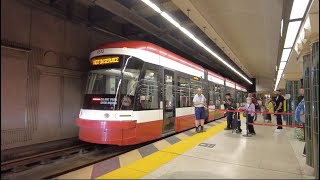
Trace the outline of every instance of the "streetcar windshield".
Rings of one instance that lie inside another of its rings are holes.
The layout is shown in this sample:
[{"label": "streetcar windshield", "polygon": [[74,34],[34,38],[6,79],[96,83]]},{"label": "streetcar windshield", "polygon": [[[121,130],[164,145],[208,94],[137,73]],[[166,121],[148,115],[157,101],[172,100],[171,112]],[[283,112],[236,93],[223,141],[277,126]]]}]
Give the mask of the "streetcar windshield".
[{"label": "streetcar windshield", "polygon": [[[102,69],[104,70],[93,70],[89,72],[88,78],[88,82],[86,92],[86,94],[103,94],[116,95],[116,94],[117,89],[119,93],[120,87],[118,90],[118,86],[120,86],[121,72],[121,70],[119,69],[106,69],[108,70]],[[123,74],[123,84],[121,88],[121,92],[123,93],[127,93],[129,95],[134,95],[135,91],[135,84],[139,77],[140,71],[139,69],[126,69],[126,70]]]},{"label": "streetcar windshield", "polygon": [[136,87],[139,77],[141,70],[142,63],[141,60],[128,56],[123,58],[124,60],[120,68],[116,68],[106,69],[108,68],[91,70],[88,75],[88,79],[86,88],[85,97],[84,109],[110,110],[133,110],[133,104]]}]

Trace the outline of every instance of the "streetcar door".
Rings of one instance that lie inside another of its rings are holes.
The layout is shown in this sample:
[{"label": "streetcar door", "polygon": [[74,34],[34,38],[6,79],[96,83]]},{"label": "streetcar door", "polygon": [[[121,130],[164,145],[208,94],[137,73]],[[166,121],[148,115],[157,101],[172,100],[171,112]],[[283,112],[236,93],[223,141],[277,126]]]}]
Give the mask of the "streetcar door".
[{"label": "streetcar door", "polygon": [[175,102],[174,83],[174,71],[168,70],[169,69],[164,69],[163,88],[163,102],[164,100],[163,107],[163,135],[164,135],[176,132],[175,131],[175,119],[176,113],[175,108]]}]

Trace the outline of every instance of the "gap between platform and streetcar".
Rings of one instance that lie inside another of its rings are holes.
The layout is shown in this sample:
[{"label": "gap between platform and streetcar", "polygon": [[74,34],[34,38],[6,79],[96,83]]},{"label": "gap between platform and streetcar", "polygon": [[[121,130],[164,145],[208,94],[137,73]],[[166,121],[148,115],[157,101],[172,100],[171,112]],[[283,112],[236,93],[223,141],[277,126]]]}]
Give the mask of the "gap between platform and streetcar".
[{"label": "gap between platform and streetcar", "polygon": [[[60,173],[56,173],[55,175],[45,177],[44,179],[48,179],[55,178],[68,173],[79,170],[86,167],[93,165],[106,160],[110,159],[114,157],[119,156],[126,153],[144,146],[146,146],[155,142],[160,141],[169,137],[174,136],[181,133],[188,131],[192,129],[194,129],[194,127],[193,127],[182,131],[171,134],[167,136],[162,137],[158,139],[147,142],[141,144],[135,145],[131,145],[136,147],[124,152],[118,153],[107,158],[105,158],[98,160],[94,162],[88,163],[84,165],[80,166],[76,168],[71,169]],[[225,118],[226,117],[221,117],[209,122],[207,122],[204,124],[212,123],[218,120]],[[123,146],[118,146],[121,147],[125,147]],[[221,124],[223,124],[222,122]],[[214,125],[213,127],[215,127]]]}]

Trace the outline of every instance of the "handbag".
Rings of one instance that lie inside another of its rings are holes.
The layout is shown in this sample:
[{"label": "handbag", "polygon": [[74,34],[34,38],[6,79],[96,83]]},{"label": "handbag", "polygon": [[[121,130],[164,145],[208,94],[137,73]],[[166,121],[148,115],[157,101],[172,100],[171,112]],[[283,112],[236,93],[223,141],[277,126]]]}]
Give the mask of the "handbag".
[{"label": "handbag", "polygon": [[246,117],[247,115],[247,113],[245,112],[243,112],[243,117]]}]

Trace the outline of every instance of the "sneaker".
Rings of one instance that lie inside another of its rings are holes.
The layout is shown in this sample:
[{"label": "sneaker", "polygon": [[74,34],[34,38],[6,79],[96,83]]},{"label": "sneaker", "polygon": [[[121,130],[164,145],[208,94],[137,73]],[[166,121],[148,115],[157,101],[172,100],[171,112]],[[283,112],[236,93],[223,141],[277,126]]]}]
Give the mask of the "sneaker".
[{"label": "sneaker", "polygon": [[199,133],[200,131],[200,126],[196,127],[196,132]]},{"label": "sneaker", "polygon": [[204,127],[202,126],[200,126],[200,132],[203,132],[204,131]]}]

